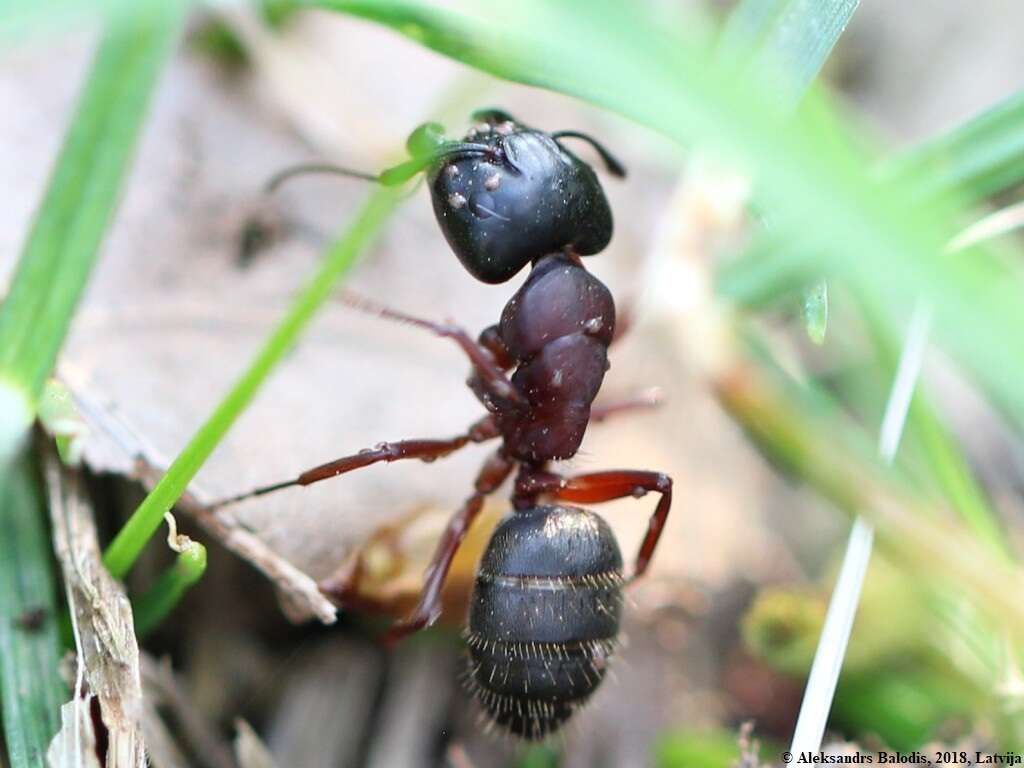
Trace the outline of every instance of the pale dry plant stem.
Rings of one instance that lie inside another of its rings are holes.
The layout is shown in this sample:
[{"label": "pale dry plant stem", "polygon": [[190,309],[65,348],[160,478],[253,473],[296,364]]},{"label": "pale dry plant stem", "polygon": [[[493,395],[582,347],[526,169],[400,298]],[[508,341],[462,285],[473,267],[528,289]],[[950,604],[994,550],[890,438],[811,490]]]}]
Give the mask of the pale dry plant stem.
[{"label": "pale dry plant stem", "polygon": [[[840,572],[828,609],[809,677],[790,750],[798,757],[803,752],[816,752],[820,747],[857,608],[865,575],[872,553],[874,533],[873,527],[861,516],[853,524]],[[879,437],[879,453],[886,464],[891,464],[896,454],[906,421],[927,343],[931,309],[923,300],[919,300],[911,318],[897,371],[885,410]]]}]

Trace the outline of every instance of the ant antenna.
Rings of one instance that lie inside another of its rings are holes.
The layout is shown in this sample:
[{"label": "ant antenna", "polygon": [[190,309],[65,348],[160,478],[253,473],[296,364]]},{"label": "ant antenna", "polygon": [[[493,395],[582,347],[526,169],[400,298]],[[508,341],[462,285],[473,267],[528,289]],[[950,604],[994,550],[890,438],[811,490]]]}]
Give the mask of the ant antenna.
[{"label": "ant antenna", "polygon": [[209,505],[209,508],[215,510],[249,499],[301,484],[298,479],[291,480],[260,487],[250,491],[215,501]]},{"label": "ant antenna", "polygon": [[431,330],[437,329],[439,324],[407,314],[384,305],[350,290],[343,289],[336,292],[341,303],[352,309],[382,318]]},{"label": "ant antenna", "polygon": [[380,177],[369,173],[358,171],[327,163],[307,163],[288,167],[273,175],[266,183],[264,189],[267,194],[272,193],[291,178],[302,175],[313,174],[332,174],[355,178],[371,182],[380,182]]},{"label": "ant antenna", "polygon": [[553,139],[566,138],[574,138],[582,140],[590,144],[595,151],[599,154],[606,166],[609,173],[617,177],[622,178],[626,177],[627,173],[624,165],[613,156],[607,148],[594,138],[581,132],[567,130],[550,133],[550,135]]},{"label": "ant antenna", "polygon": [[273,175],[265,185],[265,193],[272,193],[290,179],[301,175],[314,174],[333,174],[381,184],[385,186],[396,186],[407,181],[434,162],[450,157],[461,157],[475,155],[494,155],[494,149],[488,145],[463,142],[451,142],[428,154],[413,158],[396,166],[387,169],[376,175],[328,163],[307,163],[289,167]]}]

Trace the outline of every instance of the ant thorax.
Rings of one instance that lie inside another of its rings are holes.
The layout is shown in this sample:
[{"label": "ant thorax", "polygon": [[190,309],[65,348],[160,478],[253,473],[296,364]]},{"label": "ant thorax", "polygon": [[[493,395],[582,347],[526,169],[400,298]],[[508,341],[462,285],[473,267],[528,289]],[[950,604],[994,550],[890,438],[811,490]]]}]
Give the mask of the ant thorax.
[{"label": "ant thorax", "polygon": [[569,458],[577,452],[590,419],[590,407],[599,390],[609,364],[607,351],[614,334],[615,308],[612,297],[605,285],[584,269],[576,258],[560,253],[547,256],[537,262],[527,280],[505,306],[498,327],[498,334],[509,359],[516,368],[511,378],[512,385],[522,396],[522,403],[497,403],[494,409],[507,452],[517,460],[536,464]]}]

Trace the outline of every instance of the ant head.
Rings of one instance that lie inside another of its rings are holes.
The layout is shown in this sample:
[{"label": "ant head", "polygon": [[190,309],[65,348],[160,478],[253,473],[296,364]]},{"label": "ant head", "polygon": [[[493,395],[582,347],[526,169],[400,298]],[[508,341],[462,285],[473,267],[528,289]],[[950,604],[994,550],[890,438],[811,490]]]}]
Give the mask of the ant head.
[{"label": "ant head", "polygon": [[478,279],[487,283],[501,283],[511,278],[527,264],[549,254],[569,249],[580,256],[601,252],[612,236],[612,215],[594,169],[560,144],[560,138],[584,139],[596,150],[612,175],[625,176],[623,167],[602,145],[589,136],[573,131],[547,133],[524,125],[503,110],[487,109],[473,113],[475,124],[461,141],[446,139],[442,125],[426,122],[411,133],[405,144],[411,158],[376,175],[324,163],[303,164],[285,169],[268,180],[266,188],[270,193],[290,178],[307,173],[331,173],[397,187],[425,171],[430,186],[435,214],[444,235],[463,265]]},{"label": "ant head", "polygon": [[607,245],[612,235],[612,213],[593,168],[560,144],[559,137],[583,138],[596,147],[612,174],[623,175],[622,167],[601,147],[588,137],[570,132],[549,134],[524,125],[502,110],[488,109],[473,113],[474,124],[461,142],[440,143],[427,170],[435,214],[442,231],[461,262],[476,278],[487,283],[501,283],[511,278],[527,264],[547,254],[569,248],[581,256],[597,253]]}]

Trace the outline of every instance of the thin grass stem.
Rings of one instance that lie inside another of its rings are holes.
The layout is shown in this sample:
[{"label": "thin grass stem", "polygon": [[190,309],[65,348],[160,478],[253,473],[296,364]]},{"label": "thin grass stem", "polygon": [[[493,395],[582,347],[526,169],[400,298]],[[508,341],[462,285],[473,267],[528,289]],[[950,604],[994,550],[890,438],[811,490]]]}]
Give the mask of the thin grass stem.
[{"label": "thin grass stem", "polygon": [[400,190],[380,187],[371,194],[345,233],[329,250],[320,268],[296,298],[288,311],[233,387],[175,460],[164,476],[118,533],[104,554],[104,563],[116,578],[125,575],[175,502],[227,432],[248,405],[279,362],[292,348],[317,311],[328,299],[339,280],[351,269],[360,253],[366,248],[401,200]]},{"label": "thin grass stem", "polygon": [[[873,547],[874,528],[861,516],[853,524],[837,582],[830,603],[809,676],[792,741],[791,752],[797,757],[806,752],[817,752],[821,745],[854,621]],[[891,464],[897,452],[907,419],[914,391],[921,369],[931,321],[931,309],[924,300],[919,300],[912,315],[902,353],[883,417],[878,446],[879,454],[885,463]]]}]

